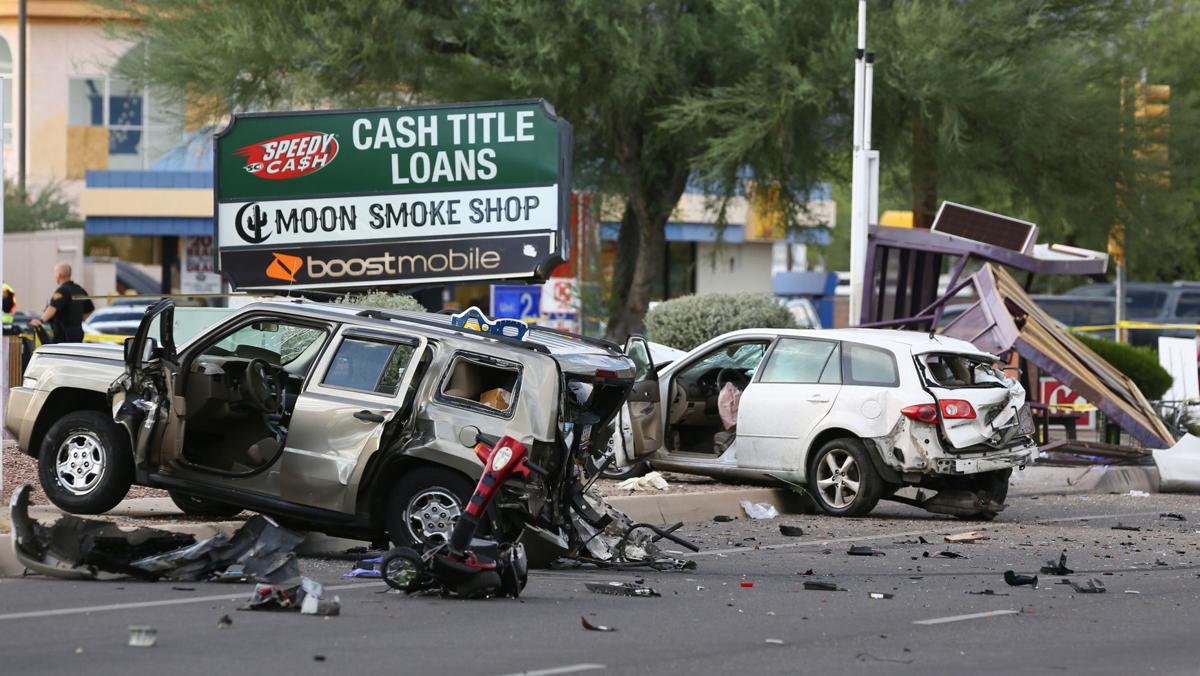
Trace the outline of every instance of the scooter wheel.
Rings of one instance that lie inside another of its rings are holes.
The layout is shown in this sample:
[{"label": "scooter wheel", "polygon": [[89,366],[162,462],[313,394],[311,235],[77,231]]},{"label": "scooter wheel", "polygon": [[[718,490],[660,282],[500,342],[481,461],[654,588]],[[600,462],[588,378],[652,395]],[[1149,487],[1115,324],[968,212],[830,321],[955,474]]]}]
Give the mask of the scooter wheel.
[{"label": "scooter wheel", "polygon": [[421,555],[413,548],[401,546],[392,549],[385,554],[381,566],[382,576],[386,584],[395,589],[408,593],[412,593],[419,590],[424,576],[424,565]]}]

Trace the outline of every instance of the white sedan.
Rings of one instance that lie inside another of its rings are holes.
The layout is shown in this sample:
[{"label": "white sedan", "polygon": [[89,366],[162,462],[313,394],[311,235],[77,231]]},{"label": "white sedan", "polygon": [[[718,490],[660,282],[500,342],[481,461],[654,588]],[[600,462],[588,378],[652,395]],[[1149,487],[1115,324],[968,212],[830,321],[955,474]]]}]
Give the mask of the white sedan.
[{"label": "white sedan", "polygon": [[[867,329],[799,330],[738,330],[718,337],[656,368],[651,344],[635,335],[625,349],[638,366],[638,377],[614,438],[610,471],[634,471],[638,466],[747,481],[786,483],[803,486],[822,510],[832,515],[863,516],[885,497],[941,513],[989,519],[1003,509],[1011,470],[1033,460],[1036,450],[1033,422],[1021,384],[1001,371],[999,359],[961,340],[913,332]],[[896,492],[907,485],[925,489],[913,497],[900,497]]]}]

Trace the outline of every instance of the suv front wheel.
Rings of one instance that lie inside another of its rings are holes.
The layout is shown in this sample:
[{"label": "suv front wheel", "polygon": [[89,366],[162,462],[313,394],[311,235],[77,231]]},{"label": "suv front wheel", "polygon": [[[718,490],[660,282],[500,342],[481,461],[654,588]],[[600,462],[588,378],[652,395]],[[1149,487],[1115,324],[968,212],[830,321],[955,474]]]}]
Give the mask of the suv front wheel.
[{"label": "suv front wheel", "polygon": [[133,460],[127,435],[109,416],[98,411],[87,410],[72,412],[58,420],[49,430],[43,440],[38,456],[39,480],[50,501],[66,512],[78,514],[99,514],[114,508],[126,495],[133,481]]},{"label": "suv front wheel", "polygon": [[872,464],[866,448],[860,440],[851,438],[839,438],[826,443],[815,454],[810,463],[807,480],[810,493],[820,508],[828,514],[836,516],[864,516],[874,508],[882,496],[884,483]]}]

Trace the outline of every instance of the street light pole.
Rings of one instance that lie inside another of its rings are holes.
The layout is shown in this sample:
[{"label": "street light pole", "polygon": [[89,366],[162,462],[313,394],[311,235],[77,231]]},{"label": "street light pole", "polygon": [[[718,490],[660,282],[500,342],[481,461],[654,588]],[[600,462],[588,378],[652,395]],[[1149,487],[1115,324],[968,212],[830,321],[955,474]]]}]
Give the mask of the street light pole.
[{"label": "street light pole", "polygon": [[852,194],[851,217],[849,324],[855,326],[862,322],[862,304],[864,283],[868,222],[868,168],[864,134],[866,118],[869,114],[866,110],[866,15],[867,5],[866,0],[859,0],[857,48],[855,54],[852,178]]}]

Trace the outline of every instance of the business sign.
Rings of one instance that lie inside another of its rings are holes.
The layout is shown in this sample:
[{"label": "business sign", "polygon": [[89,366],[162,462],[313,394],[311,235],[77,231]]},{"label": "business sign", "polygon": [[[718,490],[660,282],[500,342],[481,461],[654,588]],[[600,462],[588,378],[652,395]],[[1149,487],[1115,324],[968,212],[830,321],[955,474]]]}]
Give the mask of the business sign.
[{"label": "business sign", "polygon": [[540,315],[540,298],[542,291],[542,287],[538,285],[492,285],[490,289],[491,315],[496,318],[510,318],[524,320],[530,319],[537,320]]},{"label": "business sign", "polygon": [[377,109],[238,115],[217,135],[214,168],[216,234],[220,269],[238,289],[304,289],[395,286],[445,281],[545,278],[562,261],[570,212],[571,127],[542,100]]},{"label": "business sign", "polygon": [[1077,418],[1076,429],[1095,430],[1097,422],[1095,409],[1082,397],[1055,378],[1051,377],[1040,377],[1041,401],[1051,408],[1052,413],[1058,415],[1073,415]]},{"label": "business sign", "polygon": [[216,272],[213,236],[182,236],[180,240],[180,289],[182,293],[210,293],[215,294],[221,292],[221,276]]}]

